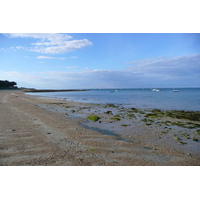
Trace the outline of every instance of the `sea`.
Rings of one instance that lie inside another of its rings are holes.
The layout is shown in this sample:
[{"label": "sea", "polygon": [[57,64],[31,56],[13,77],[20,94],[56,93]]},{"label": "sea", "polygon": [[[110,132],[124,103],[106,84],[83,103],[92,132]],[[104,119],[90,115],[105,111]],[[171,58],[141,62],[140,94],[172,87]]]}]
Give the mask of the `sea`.
[{"label": "sea", "polygon": [[41,93],[43,92],[35,93],[27,93],[27,94],[40,96],[40,98],[60,99],[61,100],[71,101],[84,103],[105,104],[111,104],[120,105],[124,107],[128,107],[144,109],[156,109],[154,108],[165,110],[175,110],[196,111],[200,111],[200,88],[154,88],[154,92],[151,88],[133,89],[121,89],[118,88],[114,89],[91,89],[87,91],[60,92],[49,92]]}]

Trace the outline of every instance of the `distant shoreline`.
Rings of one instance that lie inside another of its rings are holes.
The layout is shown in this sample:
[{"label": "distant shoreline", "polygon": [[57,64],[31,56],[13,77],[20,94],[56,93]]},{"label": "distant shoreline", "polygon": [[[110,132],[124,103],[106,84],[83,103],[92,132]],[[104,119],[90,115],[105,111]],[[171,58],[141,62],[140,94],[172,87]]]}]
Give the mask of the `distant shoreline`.
[{"label": "distant shoreline", "polygon": [[53,90],[49,89],[51,90],[47,89],[40,89],[42,90],[34,89],[23,89],[24,92],[37,92],[35,93],[40,92],[65,92],[80,91],[88,91],[90,90],[80,89],[75,89],[61,90],[57,90],[51,89]]}]

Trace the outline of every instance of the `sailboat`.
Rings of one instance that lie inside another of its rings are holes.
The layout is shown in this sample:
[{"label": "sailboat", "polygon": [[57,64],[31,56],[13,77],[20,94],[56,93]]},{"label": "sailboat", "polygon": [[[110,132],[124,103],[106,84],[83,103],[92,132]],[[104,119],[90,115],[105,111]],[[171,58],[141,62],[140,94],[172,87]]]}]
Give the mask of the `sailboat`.
[{"label": "sailboat", "polygon": [[151,89],[154,93],[156,91],[157,92],[161,90],[158,89]]}]

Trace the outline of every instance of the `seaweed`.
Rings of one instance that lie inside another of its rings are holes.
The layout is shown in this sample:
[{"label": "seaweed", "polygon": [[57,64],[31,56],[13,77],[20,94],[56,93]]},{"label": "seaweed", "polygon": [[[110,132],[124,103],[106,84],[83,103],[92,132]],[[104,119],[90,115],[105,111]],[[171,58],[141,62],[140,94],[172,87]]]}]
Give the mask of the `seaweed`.
[{"label": "seaweed", "polygon": [[147,122],[147,119],[145,118],[144,119],[140,119],[142,120],[140,121]]},{"label": "seaweed", "polygon": [[107,112],[103,112],[106,114],[113,115],[112,111],[105,111]]},{"label": "seaweed", "polygon": [[178,143],[183,144],[183,145],[188,143],[182,141],[178,141]]},{"label": "seaweed", "polygon": [[110,118],[111,120],[120,121],[121,119],[117,117],[114,117]]},{"label": "seaweed", "polygon": [[137,117],[133,114],[128,114],[127,116],[130,118],[135,118]]},{"label": "seaweed", "polygon": [[101,118],[95,115],[93,116],[88,116],[87,119],[95,122],[99,120]]},{"label": "seaweed", "polygon": [[150,123],[145,123],[146,127],[147,126],[153,125]]},{"label": "seaweed", "polygon": [[198,111],[187,111],[179,110],[181,111],[171,110],[173,111],[168,111],[166,112],[166,116],[169,117],[177,119],[184,119],[194,121],[200,121],[200,112]]},{"label": "seaweed", "polygon": [[110,107],[114,107],[112,108],[118,107],[114,105],[116,104],[106,104],[105,103],[104,108]]},{"label": "seaweed", "polygon": [[178,137],[174,137],[174,140],[182,140]]},{"label": "seaweed", "polygon": [[193,138],[193,142],[194,141],[198,142],[198,139],[197,138]]},{"label": "seaweed", "polygon": [[125,126],[124,127],[129,125],[124,124],[121,124],[121,126]]},{"label": "seaweed", "polygon": [[147,113],[145,116],[145,117],[150,118],[158,118],[163,117],[163,115],[159,113]]}]

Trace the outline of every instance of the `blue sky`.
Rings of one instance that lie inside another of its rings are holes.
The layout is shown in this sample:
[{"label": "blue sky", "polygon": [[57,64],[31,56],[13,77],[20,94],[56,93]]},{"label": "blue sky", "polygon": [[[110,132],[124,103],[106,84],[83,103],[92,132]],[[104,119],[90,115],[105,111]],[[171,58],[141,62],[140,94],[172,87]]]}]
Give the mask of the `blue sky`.
[{"label": "blue sky", "polygon": [[0,80],[16,81],[19,87],[29,87],[47,89],[68,89],[91,88],[131,88],[160,87],[200,87],[200,34],[196,33],[170,33],[109,33],[43,33],[39,34],[35,33],[12,33],[10,34],[0,34]]}]

